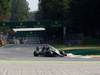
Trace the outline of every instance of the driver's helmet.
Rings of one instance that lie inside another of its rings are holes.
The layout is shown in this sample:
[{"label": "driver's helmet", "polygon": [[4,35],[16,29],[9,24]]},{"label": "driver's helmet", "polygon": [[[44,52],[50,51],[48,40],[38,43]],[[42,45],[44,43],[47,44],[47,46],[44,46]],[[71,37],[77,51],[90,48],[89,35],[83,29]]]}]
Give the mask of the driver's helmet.
[{"label": "driver's helmet", "polygon": [[51,48],[47,47],[46,46],[46,50],[49,50]]},{"label": "driver's helmet", "polygon": [[42,50],[44,50],[46,48],[43,46]]}]

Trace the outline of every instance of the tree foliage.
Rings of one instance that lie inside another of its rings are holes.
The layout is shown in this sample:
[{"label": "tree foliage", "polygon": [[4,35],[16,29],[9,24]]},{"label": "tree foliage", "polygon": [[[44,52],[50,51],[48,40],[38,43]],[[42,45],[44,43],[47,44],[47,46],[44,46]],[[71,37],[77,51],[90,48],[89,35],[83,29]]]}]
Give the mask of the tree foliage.
[{"label": "tree foliage", "polygon": [[30,11],[32,12],[29,12],[30,17],[30,21],[34,21],[35,19],[35,11]]},{"label": "tree foliage", "polygon": [[[5,21],[3,22],[8,21],[28,21],[29,19],[29,13],[28,2],[25,0],[0,0],[0,21]],[[13,30],[9,29],[0,29],[0,32],[4,32],[2,33],[5,34],[14,35],[15,33]]]},{"label": "tree foliage", "polygon": [[69,15],[68,13],[69,16],[67,20],[68,22],[69,20],[69,27],[73,29],[73,32],[82,32],[86,34],[91,34],[92,35],[97,32],[100,32],[100,27],[99,29],[100,21],[99,23],[100,13],[99,15],[100,11],[100,0],[72,0],[71,5],[70,3]]},{"label": "tree foliage", "polygon": [[30,20],[33,20],[31,19],[36,20],[42,20],[42,16],[41,11],[33,11],[29,12],[30,14]]},{"label": "tree foliage", "polygon": [[[67,18],[68,11],[69,7],[69,4],[71,0],[41,0],[39,4],[39,9],[38,13],[42,13],[41,14],[41,19],[44,20],[66,20]],[[62,36],[63,32],[62,34],[63,31],[62,28],[46,28],[46,29],[48,36],[51,36],[56,35],[56,37],[58,37]],[[40,16],[38,14],[36,15]],[[56,33],[59,32],[59,34]]]},{"label": "tree foliage", "polygon": [[[11,11],[10,13],[11,9],[11,0],[0,0],[0,22],[2,22],[9,21],[11,16]],[[13,31],[9,29],[0,29],[0,34],[9,34],[14,35],[14,31]]]},{"label": "tree foliage", "polygon": [[0,0],[0,21],[8,21],[11,15],[10,16],[11,4],[11,0]]},{"label": "tree foliage", "polygon": [[29,19],[29,13],[28,2],[25,0],[12,0],[12,4],[11,13],[11,21],[28,21]]},{"label": "tree foliage", "polygon": [[66,22],[67,32],[72,33],[79,33],[81,32],[87,34],[85,35],[90,34],[92,35],[97,33],[95,32],[99,32],[100,34],[100,26],[99,28],[100,22],[99,23],[100,13],[100,0],[40,0],[39,6],[41,11],[42,11],[42,20],[65,20]]},{"label": "tree foliage", "polygon": [[41,0],[41,3],[39,5],[40,8],[39,8],[42,12],[42,19],[47,20],[65,20],[67,15],[69,6],[68,5],[70,1],[71,0]]}]

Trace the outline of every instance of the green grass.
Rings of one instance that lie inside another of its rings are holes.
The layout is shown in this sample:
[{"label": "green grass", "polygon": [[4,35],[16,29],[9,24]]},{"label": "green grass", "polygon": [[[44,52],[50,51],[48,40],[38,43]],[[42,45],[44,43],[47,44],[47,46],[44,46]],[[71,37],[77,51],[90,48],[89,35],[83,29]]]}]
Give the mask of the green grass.
[{"label": "green grass", "polygon": [[0,63],[100,63],[100,61],[0,61]]},{"label": "green grass", "polygon": [[51,44],[52,46],[59,50],[62,50],[66,52],[64,53],[71,53],[75,55],[100,55],[100,45],[85,45],[79,46],[75,45],[74,47],[66,47],[66,45],[64,44]]},{"label": "green grass", "polygon": [[[81,49],[84,48],[84,49],[92,49],[92,48],[96,50],[100,50],[100,45],[82,45],[82,46],[81,45],[74,45],[74,47],[66,47],[66,45],[65,44],[49,44],[56,48],[56,49],[58,49],[58,50],[71,50],[71,48],[73,49]],[[94,47],[94,48],[93,47]]]},{"label": "green grass", "polygon": [[100,55],[92,55],[89,57],[100,57]]},{"label": "green grass", "polygon": [[67,53],[71,53],[75,55],[100,55],[100,50],[96,50],[86,49],[75,49],[71,50],[64,50],[66,54]]},{"label": "green grass", "polygon": [[88,57],[100,57],[100,55],[76,55],[74,56],[81,57],[85,57],[83,56]]},{"label": "green grass", "polygon": [[8,45],[9,44],[3,44],[5,45],[0,45],[0,47]]}]

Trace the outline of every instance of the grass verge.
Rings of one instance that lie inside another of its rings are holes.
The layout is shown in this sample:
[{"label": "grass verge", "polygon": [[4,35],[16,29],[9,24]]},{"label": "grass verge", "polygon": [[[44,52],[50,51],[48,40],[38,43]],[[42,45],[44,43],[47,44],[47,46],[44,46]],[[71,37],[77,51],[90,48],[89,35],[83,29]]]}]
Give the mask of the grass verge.
[{"label": "grass verge", "polygon": [[100,55],[100,50],[96,50],[86,49],[75,49],[71,50],[64,50],[66,54],[67,53],[71,53],[75,55]]},{"label": "grass verge", "polygon": [[0,45],[0,47],[10,45],[8,44],[3,44],[5,45]]},{"label": "grass verge", "polygon": [[60,50],[66,50],[79,49],[89,49],[100,50],[100,45],[81,45],[83,46],[79,45],[75,45],[74,47],[66,47],[66,45],[64,44],[49,44],[51,45],[57,49]]},{"label": "grass verge", "polygon": [[0,63],[100,63],[100,61],[0,61]]},{"label": "grass verge", "polygon": [[85,45],[79,46],[75,45],[74,47],[66,47],[66,45],[64,44],[51,44],[52,46],[59,50],[62,50],[66,52],[64,53],[71,53],[75,55],[100,55],[100,45]]}]

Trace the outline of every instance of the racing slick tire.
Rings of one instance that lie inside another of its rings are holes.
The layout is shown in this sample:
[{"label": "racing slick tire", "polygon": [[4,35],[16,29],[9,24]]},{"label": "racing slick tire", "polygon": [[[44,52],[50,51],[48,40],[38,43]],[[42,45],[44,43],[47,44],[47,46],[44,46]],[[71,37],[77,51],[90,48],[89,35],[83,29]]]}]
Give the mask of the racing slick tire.
[{"label": "racing slick tire", "polygon": [[38,51],[34,51],[33,55],[34,53],[34,56],[38,56],[38,54],[39,56]]},{"label": "racing slick tire", "polygon": [[64,51],[60,51],[60,54],[64,54],[65,52]]},{"label": "racing slick tire", "polygon": [[62,57],[66,56],[64,51],[60,51],[61,57]]}]

